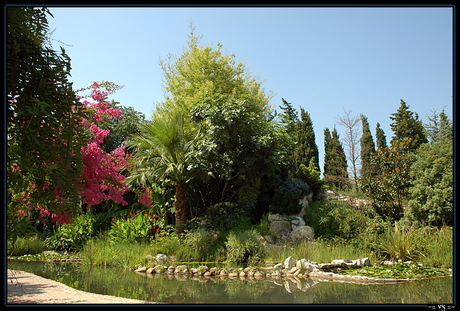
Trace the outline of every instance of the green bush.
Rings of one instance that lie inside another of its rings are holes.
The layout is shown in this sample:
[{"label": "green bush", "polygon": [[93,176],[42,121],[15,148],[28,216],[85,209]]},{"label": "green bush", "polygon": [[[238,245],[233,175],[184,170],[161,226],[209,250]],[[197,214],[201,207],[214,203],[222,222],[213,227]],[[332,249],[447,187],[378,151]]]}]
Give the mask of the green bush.
[{"label": "green bush", "polygon": [[151,217],[146,213],[141,213],[137,212],[136,214],[132,214],[131,212],[129,216],[122,216],[122,217],[113,219],[111,227],[108,233],[109,239],[114,243],[126,242],[124,243],[147,241],[153,238],[153,229],[155,225],[155,215]]},{"label": "green bush", "polygon": [[342,238],[349,239],[353,238],[358,234],[360,229],[366,226],[366,222],[367,218],[363,212],[359,212],[349,205],[331,200],[333,201],[320,201],[312,202],[306,212],[305,218],[308,225],[312,226],[314,228],[316,236],[320,236],[324,238],[337,236]]},{"label": "green bush", "polygon": [[225,244],[227,252],[227,260],[231,262],[236,262],[240,263],[245,262],[258,262],[263,258],[265,250],[263,246],[258,239],[259,236],[256,230],[252,229],[248,230],[242,231],[237,232],[232,230],[228,235]]},{"label": "green bush", "polygon": [[310,188],[309,185],[300,179],[288,177],[275,191],[272,203],[269,208],[270,213],[287,214],[292,214],[299,213],[301,209],[299,202],[302,196],[307,195]]},{"label": "green bush", "polygon": [[190,248],[188,249],[193,250],[194,256],[193,254],[193,259],[197,261],[201,261],[205,259],[208,252],[212,246],[212,233],[200,227],[190,231],[185,234],[185,244]]},{"label": "green bush", "polygon": [[242,208],[240,208],[237,204],[228,202],[223,202],[211,206],[207,209],[205,219],[206,217],[206,226],[218,230],[227,230],[233,227],[240,222],[241,219],[244,218],[245,214]]},{"label": "green bush", "polygon": [[432,145],[426,144],[422,145],[417,151],[417,159],[412,166],[410,174],[413,179],[413,185],[409,190],[410,195],[409,208],[405,210],[405,216],[414,222],[418,221],[432,225],[440,226],[445,223],[449,224],[453,224],[453,145],[452,141],[442,141]]},{"label": "green bush", "polygon": [[85,242],[97,234],[94,229],[94,225],[96,221],[96,216],[89,214],[84,214],[74,219],[73,223],[69,224],[62,225],[57,227],[53,235],[45,240],[45,247],[59,251],[76,251],[81,250]]}]

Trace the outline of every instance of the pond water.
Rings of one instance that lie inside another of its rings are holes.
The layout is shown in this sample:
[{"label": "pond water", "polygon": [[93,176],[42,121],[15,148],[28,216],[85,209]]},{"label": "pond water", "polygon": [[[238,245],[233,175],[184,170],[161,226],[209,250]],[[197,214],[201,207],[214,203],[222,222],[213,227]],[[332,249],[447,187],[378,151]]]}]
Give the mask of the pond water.
[{"label": "pond water", "polygon": [[424,304],[453,304],[453,278],[449,277],[392,284],[384,284],[368,285],[314,280],[309,278],[303,279],[281,278],[277,280],[268,278],[258,281],[245,279],[225,280],[215,277],[207,279],[203,277],[193,279],[189,277],[162,274],[142,275],[121,268],[94,267],[77,264],[26,262],[8,260],[7,267],[11,269],[26,271],[47,278],[55,280],[77,289],[94,293],[151,301],[176,304]]}]

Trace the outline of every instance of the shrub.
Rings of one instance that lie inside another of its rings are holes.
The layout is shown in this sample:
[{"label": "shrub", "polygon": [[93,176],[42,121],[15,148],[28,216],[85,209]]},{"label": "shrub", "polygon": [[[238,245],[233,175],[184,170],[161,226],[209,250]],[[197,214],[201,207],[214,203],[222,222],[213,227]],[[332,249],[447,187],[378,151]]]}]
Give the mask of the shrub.
[{"label": "shrub", "polygon": [[444,142],[439,142],[432,145],[426,144],[421,146],[417,151],[417,159],[412,166],[410,174],[414,178],[413,185],[409,190],[410,196],[409,207],[405,212],[405,216],[413,221],[418,221],[439,226],[445,223],[453,223],[453,144],[451,140]]},{"label": "shrub", "polygon": [[231,231],[228,235],[225,244],[227,252],[227,260],[231,262],[236,262],[240,263],[245,262],[258,262],[263,258],[264,254],[264,249],[263,245],[259,242],[258,237],[258,233],[253,229],[242,231],[239,232]]},{"label": "shrub", "polygon": [[360,229],[366,226],[366,216],[361,212],[359,212],[349,205],[335,201],[317,201],[311,203],[306,211],[306,215],[305,217],[307,224],[313,227],[315,231],[315,235],[325,237],[331,237],[336,236],[348,239],[355,237],[358,233]]},{"label": "shrub", "polygon": [[394,227],[388,229],[387,233],[384,234],[381,243],[381,248],[383,252],[388,255],[394,260],[402,260],[411,259],[415,258],[416,245],[412,234],[412,230],[404,226],[400,226],[397,221]]},{"label": "shrub", "polygon": [[112,219],[111,227],[108,233],[110,239],[113,243],[126,242],[126,243],[133,242],[138,242],[147,241],[153,238],[157,228],[156,221],[157,217],[155,214],[151,217],[146,213],[139,213],[139,210],[136,214],[130,213],[129,216],[123,216],[119,218]]},{"label": "shrub", "polygon": [[193,259],[198,261],[202,261],[209,250],[212,246],[212,241],[211,243],[212,236],[211,232],[208,231],[203,228],[197,228],[186,233],[185,238],[185,244],[195,253]]},{"label": "shrub", "polygon": [[271,213],[288,214],[292,214],[299,213],[301,209],[301,205],[299,203],[300,198],[304,195],[308,194],[309,189],[310,189],[309,185],[300,179],[288,177],[275,191],[275,193],[272,202],[269,209]]},{"label": "shrub", "polygon": [[45,240],[45,247],[53,249],[59,251],[76,251],[80,250],[83,246],[83,244],[96,234],[94,227],[96,220],[95,216],[90,214],[85,214],[75,218],[74,223],[58,226],[53,235]]},{"label": "shrub", "polygon": [[228,202],[223,202],[211,206],[207,209],[206,216],[206,226],[218,230],[227,230],[235,226],[244,216],[244,211],[237,204]]}]

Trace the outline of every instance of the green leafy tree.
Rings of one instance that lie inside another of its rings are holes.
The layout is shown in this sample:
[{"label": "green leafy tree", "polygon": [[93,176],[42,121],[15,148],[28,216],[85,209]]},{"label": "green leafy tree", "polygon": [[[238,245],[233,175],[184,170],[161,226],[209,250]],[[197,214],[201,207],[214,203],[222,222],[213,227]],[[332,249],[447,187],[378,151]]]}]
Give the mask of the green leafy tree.
[{"label": "green leafy tree", "polygon": [[[10,204],[15,195],[32,188],[34,189],[32,196],[28,199],[33,205],[40,204],[47,207],[49,211],[56,212],[76,207],[80,198],[75,182],[82,172],[83,155],[80,150],[85,143],[85,137],[79,131],[80,123],[83,116],[82,105],[77,98],[68,79],[71,70],[70,59],[61,46],[60,54],[50,48],[48,37],[48,24],[47,15],[52,16],[48,9],[28,7],[6,7],[6,91],[7,101],[6,105],[7,123],[7,166],[8,208],[16,209]],[[56,201],[56,191],[64,200]]]},{"label": "green leafy tree", "polygon": [[257,104],[248,96],[243,96],[234,101],[230,96],[222,95],[211,95],[202,98],[195,103],[191,113],[193,121],[200,125],[203,135],[202,146],[200,146],[201,153],[194,164],[194,169],[199,177],[199,181],[194,185],[199,189],[201,205],[211,205],[226,202],[234,202],[243,207],[249,208],[254,207],[260,192],[260,178],[273,173],[274,167],[279,164],[280,155],[283,151],[280,147],[277,132],[272,123],[260,117]]},{"label": "green leafy tree", "polygon": [[363,133],[360,141],[361,147],[361,165],[360,176],[364,176],[368,174],[373,170],[369,163],[369,156],[375,152],[375,146],[372,135],[370,129],[367,117],[361,114],[362,126],[362,131]]},{"label": "green leafy tree", "polygon": [[415,159],[415,154],[409,150],[413,146],[409,137],[401,141],[396,141],[390,146],[386,148],[381,148],[375,153],[370,156],[369,162],[377,174],[371,174],[364,176],[360,179],[361,190],[374,200],[374,204],[378,213],[383,217],[387,217],[394,220],[400,219],[403,214],[403,199],[407,198],[412,179],[410,175],[411,171],[411,166]]},{"label": "green leafy tree", "polygon": [[377,147],[378,149],[387,147],[386,136],[382,128],[381,128],[379,123],[377,123],[376,130],[376,139]]},{"label": "green leafy tree", "polygon": [[257,115],[268,117],[271,111],[269,102],[273,95],[266,93],[262,86],[262,82],[251,76],[246,67],[241,61],[237,62],[234,55],[224,53],[222,44],[217,43],[217,47],[199,45],[202,36],[196,36],[194,32],[195,28],[191,25],[186,47],[180,57],[169,54],[166,60],[160,59],[159,63],[163,72],[164,100],[158,103],[154,115],[164,117],[178,112],[183,115],[187,131],[192,135],[197,129],[191,120],[190,113],[196,100],[209,94],[223,94],[236,101],[241,95],[248,95],[254,103]]},{"label": "green leafy tree", "polygon": [[140,134],[140,124],[145,123],[145,114],[136,111],[133,107],[129,107],[121,106],[118,102],[112,101],[109,108],[118,109],[122,112],[122,119],[112,118],[106,118],[99,127],[104,130],[109,130],[110,132],[106,137],[101,145],[101,147],[104,151],[109,153],[118,148],[124,145],[124,143],[129,137],[133,135]]},{"label": "green leafy tree", "polygon": [[413,112],[409,110],[409,106],[401,99],[400,107],[398,109],[396,113],[392,113],[390,119],[393,121],[390,126],[394,134],[390,143],[393,144],[397,141],[401,141],[406,138],[410,138],[410,143],[409,150],[414,151],[421,145],[428,142],[424,128],[421,120],[419,120],[418,114]]},{"label": "green leafy tree", "polygon": [[342,144],[341,144],[339,135],[335,127],[332,134],[328,128],[324,129],[325,152],[324,169],[324,179],[326,183],[334,186],[338,188],[341,188],[347,185],[348,176],[347,167],[348,167],[346,158],[344,150]]},{"label": "green leafy tree", "polygon": [[175,187],[176,192],[176,196],[174,204],[175,211],[176,233],[181,234],[184,230],[184,226],[186,222],[187,212],[187,198],[185,189],[185,185],[193,178],[190,171],[189,166],[193,160],[194,148],[198,143],[200,135],[189,141],[184,133],[184,118],[179,114],[170,119],[165,119],[155,118],[152,122],[145,123],[140,126],[141,133],[133,136],[127,143],[132,152],[135,159],[134,168],[131,172],[131,175],[125,180],[129,184],[138,184],[149,188],[153,183],[171,181]]},{"label": "green leafy tree", "polygon": [[449,128],[450,120],[443,116],[444,122],[441,118],[441,129],[433,137],[434,142],[430,144],[423,144],[417,151],[417,155],[416,160],[412,166],[410,174],[413,179],[413,186],[409,190],[410,195],[409,208],[406,213],[409,219],[416,221],[421,221],[433,225],[441,225],[444,223],[452,223],[453,217],[453,143],[451,131],[447,130],[443,133],[443,125]]}]

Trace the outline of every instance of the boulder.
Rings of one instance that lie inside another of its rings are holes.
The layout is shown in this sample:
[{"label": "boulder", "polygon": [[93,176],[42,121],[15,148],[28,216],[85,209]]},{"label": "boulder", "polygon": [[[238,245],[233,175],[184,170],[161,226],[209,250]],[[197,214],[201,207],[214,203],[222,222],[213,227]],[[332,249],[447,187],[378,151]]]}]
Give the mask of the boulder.
[{"label": "boulder", "polygon": [[303,241],[303,240],[312,241],[314,237],[314,230],[312,227],[304,225],[300,225],[300,226],[295,227],[289,235],[290,240],[294,242]]},{"label": "boulder", "polygon": [[147,268],[146,273],[150,274],[154,273],[155,269],[153,267],[148,269]]},{"label": "boulder", "polygon": [[133,272],[146,272],[147,270],[147,268],[145,267],[140,267]]},{"label": "boulder", "polygon": [[276,270],[280,270],[282,268],[282,264],[280,263],[277,264],[273,266],[275,267],[273,267],[275,271]]},{"label": "boulder", "polygon": [[305,226],[305,222],[303,218],[296,216],[298,217],[294,217],[291,221],[291,226],[294,231],[295,227],[300,226]]},{"label": "boulder", "polygon": [[157,262],[163,263],[167,261],[167,255],[163,254],[157,254],[155,258]]},{"label": "boulder", "polygon": [[276,243],[275,242],[272,236],[268,235],[267,235],[263,236],[263,237],[267,243],[272,244]]},{"label": "boulder", "polygon": [[286,270],[289,270],[293,268],[291,267],[293,267],[295,263],[294,259],[290,256],[284,261],[284,266]]},{"label": "boulder", "polygon": [[361,259],[361,265],[364,266],[371,266],[371,263],[368,257]]},{"label": "boulder", "polygon": [[315,266],[307,260],[305,259],[301,259],[296,262],[296,266],[299,270],[303,269],[304,273],[310,273],[316,270],[317,270],[316,266]]},{"label": "boulder", "polygon": [[272,235],[277,236],[288,236],[291,231],[291,224],[289,220],[277,220],[271,222],[269,227],[269,231]]}]

